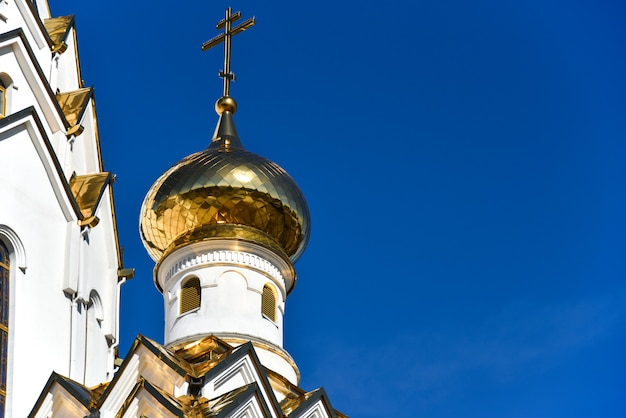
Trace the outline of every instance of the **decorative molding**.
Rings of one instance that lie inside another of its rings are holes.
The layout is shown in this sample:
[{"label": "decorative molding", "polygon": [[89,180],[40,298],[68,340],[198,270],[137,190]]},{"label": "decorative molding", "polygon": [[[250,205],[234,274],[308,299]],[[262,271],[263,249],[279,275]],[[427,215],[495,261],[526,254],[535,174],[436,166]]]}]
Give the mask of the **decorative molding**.
[{"label": "decorative molding", "polygon": [[168,272],[166,276],[166,283],[175,275],[191,267],[207,265],[233,265],[233,264],[256,269],[268,274],[280,283],[284,282],[283,276],[278,268],[268,261],[254,254],[246,252],[227,250],[218,250],[214,251],[208,251],[188,256],[174,264]]},{"label": "decorative molding", "polygon": [[243,380],[245,385],[246,385],[258,380],[258,378],[254,372],[254,368],[251,363],[250,357],[247,356],[242,358],[214,380],[213,385],[215,391],[219,391],[222,386],[232,380],[235,376],[239,376]]},{"label": "decorative molding", "polygon": [[[70,125],[56,97],[55,93],[50,86],[48,79],[31,47],[26,35],[22,28],[19,28],[0,34],[0,45],[12,48],[17,62],[28,83],[30,85],[40,107],[44,109],[43,114],[53,132],[59,130],[66,131]],[[51,112],[46,112],[47,108]]]},{"label": "decorative molding", "polygon": [[9,249],[14,253],[17,265],[20,270],[25,273],[27,267],[26,260],[26,255],[24,247],[18,235],[9,227],[3,224],[0,224],[0,237],[5,237],[8,242]]}]

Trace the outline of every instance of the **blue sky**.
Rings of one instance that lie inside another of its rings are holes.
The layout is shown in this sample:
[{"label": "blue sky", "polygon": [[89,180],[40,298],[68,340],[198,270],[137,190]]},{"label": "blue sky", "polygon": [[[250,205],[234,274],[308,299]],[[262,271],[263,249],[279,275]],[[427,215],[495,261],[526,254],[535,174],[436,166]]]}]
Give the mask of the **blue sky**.
[{"label": "blue sky", "polygon": [[228,6],[258,20],[255,28],[234,38],[232,67],[238,79],[231,89],[240,106],[235,119],[244,146],[278,163],[295,178],[309,201],[313,226],[309,247],[296,265],[300,280],[287,301],[285,345],[299,365],[305,390],[324,386],[335,407],[353,417],[626,417],[626,256],[626,139],[626,7],[622,1],[486,0],[299,2],[284,1],[116,2],[66,0],[51,3],[53,15],[76,14],[83,79],[95,88],[105,168],[118,175],[114,188],[120,234],[127,267],[136,267],[136,277],[123,287],[121,353],[125,353],[137,332],[162,342],[162,299],[152,282],[153,263],[142,248],[138,232],[139,209],[145,193],[160,174],[184,156],[207,147],[217,120],[212,106],[221,93],[222,50],[200,51],[200,44],[217,34],[214,26]]}]

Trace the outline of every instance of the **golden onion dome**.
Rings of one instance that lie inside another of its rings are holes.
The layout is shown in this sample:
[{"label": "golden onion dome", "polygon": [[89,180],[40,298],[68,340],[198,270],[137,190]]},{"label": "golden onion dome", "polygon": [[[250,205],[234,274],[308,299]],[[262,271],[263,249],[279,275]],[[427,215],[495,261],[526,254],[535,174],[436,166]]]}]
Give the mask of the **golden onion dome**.
[{"label": "golden onion dome", "polygon": [[215,104],[220,117],[212,142],[208,148],[185,158],[166,171],[151,187],[142,205],[140,219],[141,240],[154,261],[159,261],[164,255],[191,242],[220,238],[240,239],[268,247],[288,257],[294,262],[301,255],[308,241],[310,224],[308,207],[305,198],[293,179],[278,165],[260,156],[245,150],[240,141],[233,120],[236,104],[230,97],[223,97]]}]

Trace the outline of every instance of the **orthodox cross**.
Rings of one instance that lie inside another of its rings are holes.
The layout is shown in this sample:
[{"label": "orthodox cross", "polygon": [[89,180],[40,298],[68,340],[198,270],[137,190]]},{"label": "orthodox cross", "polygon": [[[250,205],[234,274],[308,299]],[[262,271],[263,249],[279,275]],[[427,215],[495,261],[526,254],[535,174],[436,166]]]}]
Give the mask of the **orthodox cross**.
[{"label": "orthodox cross", "polygon": [[230,90],[230,84],[231,80],[235,80],[235,76],[231,71],[230,67],[231,53],[231,38],[236,35],[255,25],[255,17],[250,18],[236,27],[232,28],[232,23],[233,23],[241,18],[241,14],[239,11],[233,14],[230,7],[226,9],[225,18],[217,23],[216,28],[218,30],[225,29],[224,32],[206,42],[202,46],[202,50],[205,51],[223,42],[224,42],[224,69],[218,73],[219,77],[223,78],[224,82],[224,96],[229,96]]}]

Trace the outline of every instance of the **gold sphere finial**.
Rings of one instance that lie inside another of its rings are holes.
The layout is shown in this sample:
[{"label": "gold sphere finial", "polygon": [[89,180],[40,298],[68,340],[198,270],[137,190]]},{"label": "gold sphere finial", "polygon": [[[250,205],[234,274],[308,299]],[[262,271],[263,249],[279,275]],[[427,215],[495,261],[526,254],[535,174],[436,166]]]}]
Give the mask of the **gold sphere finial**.
[{"label": "gold sphere finial", "polygon": [[228,96],[223,96],[218,99],[215,105],[215,109],[219,116],[220,115],[227,111],[233,114],[237,111],[237,103],[232,97]]}]

